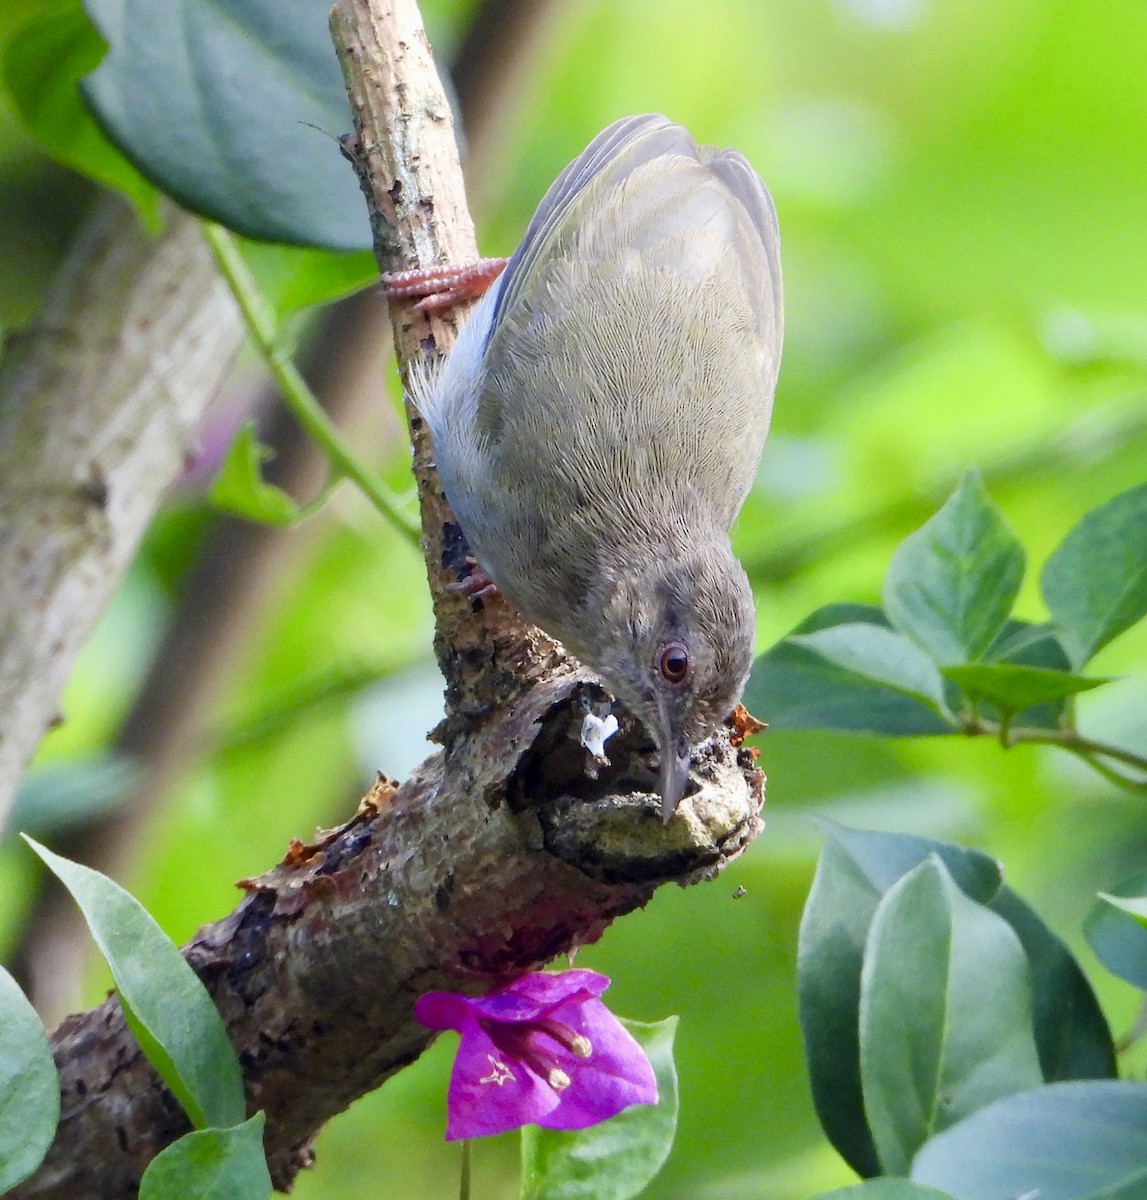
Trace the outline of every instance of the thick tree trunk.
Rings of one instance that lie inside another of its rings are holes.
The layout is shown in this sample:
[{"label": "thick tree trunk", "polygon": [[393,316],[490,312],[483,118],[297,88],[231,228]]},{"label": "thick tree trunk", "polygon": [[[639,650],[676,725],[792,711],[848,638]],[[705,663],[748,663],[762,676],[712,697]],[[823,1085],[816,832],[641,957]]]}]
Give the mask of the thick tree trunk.
[{"label": "thick tree trunk", "polygon": [[109,194],[97,204],[56,279],[41,317],[15,344],[0,368],[0,673],[0,829],[26,765],[46,731],[59,720],[59,697],[77,656],[126,569],[163,494],[195,453],[198,429],[245,336],[240,317],[193,217],[164,205],[165,231],[150,237],[124,199]]}]

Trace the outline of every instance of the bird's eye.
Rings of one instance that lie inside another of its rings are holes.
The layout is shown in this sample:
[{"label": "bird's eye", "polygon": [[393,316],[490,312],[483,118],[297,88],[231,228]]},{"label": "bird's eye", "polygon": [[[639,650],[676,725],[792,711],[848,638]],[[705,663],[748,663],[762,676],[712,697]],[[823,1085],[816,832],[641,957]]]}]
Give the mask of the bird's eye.
[{"label": "bird's eye", "polygon": [[689,658],[688,653],[684,646],[674,643],[663,648],[660,655],[659,664],[660,673],[667,682],[674,684],[682,682],[688,673],[689,665]]}]

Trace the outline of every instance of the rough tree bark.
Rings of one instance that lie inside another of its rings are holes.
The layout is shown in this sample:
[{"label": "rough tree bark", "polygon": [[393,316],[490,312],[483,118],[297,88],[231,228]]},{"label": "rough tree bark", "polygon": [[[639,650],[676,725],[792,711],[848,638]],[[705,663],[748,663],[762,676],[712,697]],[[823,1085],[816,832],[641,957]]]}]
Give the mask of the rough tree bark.
[{"label": "rough tree bark", "polygon": [[[248,894],[229,917],[201,931],[185,951],[223,1013],[243,1066],[250,1108],[267,1110],[266,1146],[275,1185],[284,1189],[311,1157],[310,1141],[328,1119],[417,1057],[432,1037],[411,1016],[414,998],[431,987],[477,992],[597,938],[613,918],[645,904],[659,884],[708,879],[739,854],[758,831],[763,779],[732,729],[713,741],[694,764],[695,790],[667,828],[660,823],[651,742],[639,727],[626,728],[609,742],[611,766],[591,768],[577,738],[587,706],[609,700],[594,677],[500,600],[479,608],[444,588],[460,566],[461,540],[435,476],[427,435],[415,413],[409,411],[428,571],[438,622],[436,649],[447,680],[447,716],[437,733],[445,748],[399,785],[381,779],[350,822],[310,846],[294,845],[282,864],[244,885]],[[449,115],[414,0],[341,0],[331,17],[356,117],[355,153],[384,268],[419,267],[476,255]],[[62,1076],[63,1116],[57,1141],[45,1164],[15,1197],[132,1197],[149,1158],[187,1128],[186,1120],[136,1048],[115,998],[62,1024],[53,1041]],[[448,348],[461,313],[425,320],[407,308],[392,314],[400,363]]]}]

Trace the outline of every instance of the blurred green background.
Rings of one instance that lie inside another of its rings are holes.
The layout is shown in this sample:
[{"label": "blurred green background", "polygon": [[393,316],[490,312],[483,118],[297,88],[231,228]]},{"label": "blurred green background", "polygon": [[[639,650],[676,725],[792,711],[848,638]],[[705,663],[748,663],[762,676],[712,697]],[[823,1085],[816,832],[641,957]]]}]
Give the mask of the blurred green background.
[{"label": "blurred green background", "polygon": [[[1147,476],[1147,6],[1135,0],[859,0],[568,0],[548,6],[481,161],[470,160],[484,252],[508,253],[555,173],[605,124],[624,113],[659,110],[688,125],[700,141],[737,145],[770,184],[781,217],[787,339],[772,436],[735,540],[757,588],[761,650],[819,605],[844,599],[876,603],[894,545],[938,506],[968,464],[975,463],[1030,554],[1019,616],[1043,619],[1036,581],[1041,562],[1083,513]],[[1147,866],[1142,805],[1055,751],[950,739],[893,742],[850,736],[774,731],[758,739],[768,779],[767,831],[726,876],[702,888],[665,891],[577,958],[613,976],[612,1007],[646,1021],[680,1013],[681,1132],[669,1163],[647,1193],[653,1200],[798,1199],[853,1178],[821,1136],[809,1100],[796,1016],[794,973],[798,921],[819,849],[812,816],[969,842],[1002,858],[1009,879],[1080,953],[1119,1035],[1131,1024],[1138,996],[1104,974],[1082,944],[1078,925],[1096,890]],[[281,536],[276,571],[229,617],[238,622],[191,740],[161,790],[136,807],[118,876],[180,941],[236,904],[234,882],[274,863],[291,838],[347,818],[376,769],[399,777],[425,754],[423,735],[440,712],[422,567],[416,554],[344,488],[316,520]],[[106,759],[166,636],[176,632],[193,564],[216,551],[221,525],[193,480],[173,495],[84,656],[64,698],[65,724],[46,741],[21,803],[24,827],[54,830],[65,853],[78,828],[99,828],[126,788],[119,765]],[[415,1066],[329,1126],[295,1192],[302,1198],[456,1195],[457,1149],[441,1142],[451,1044],[445,1038]],[[0,111],[0,323],[17,329],[34,311],[94,188],[46,159]],[[1080,701],[1083,728],[1116,740],[1147,712],[1144,626],[1105,649],[1091,670],[1129,679]],[[0,951],[27,963],[37,868],[11,840],[0,848]],[[516,1195],[516,1139],[506,1137],[478,1147],[475,1196],[490,1200]],[[364,422],[360,442],[400,488],[408,451],[377,416]],[[477,3],[426,4],[432,38],[448,60]],[[98,1000],[108,978],[95,963],[43,1003],[57,1013]],[[10,0],[0,17],[0,37],[47,3]],[[381,364],[369,364],[380,412],[394,401]],[[236,372],[236,397],[259,385],[249,363]]]}]

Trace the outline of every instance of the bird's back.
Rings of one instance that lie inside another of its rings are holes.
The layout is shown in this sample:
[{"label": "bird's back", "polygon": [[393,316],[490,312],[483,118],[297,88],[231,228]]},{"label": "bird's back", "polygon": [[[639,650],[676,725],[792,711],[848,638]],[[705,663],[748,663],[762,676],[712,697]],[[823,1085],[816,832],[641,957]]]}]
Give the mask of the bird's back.
[{"label": "bird's back", "polygon": [[781,342],[781,300],[776,218],[768,192],[736,152],[699,150],[686,130],[657,116],[619,122],[599,136],[551,187],[497,288],[475,314],[427,406],[444,485],[480,562],[529,616],[545,626],[559,576],[570,601],[595,573],[600,548],[725,534],[751,485],[769,422]]}]

